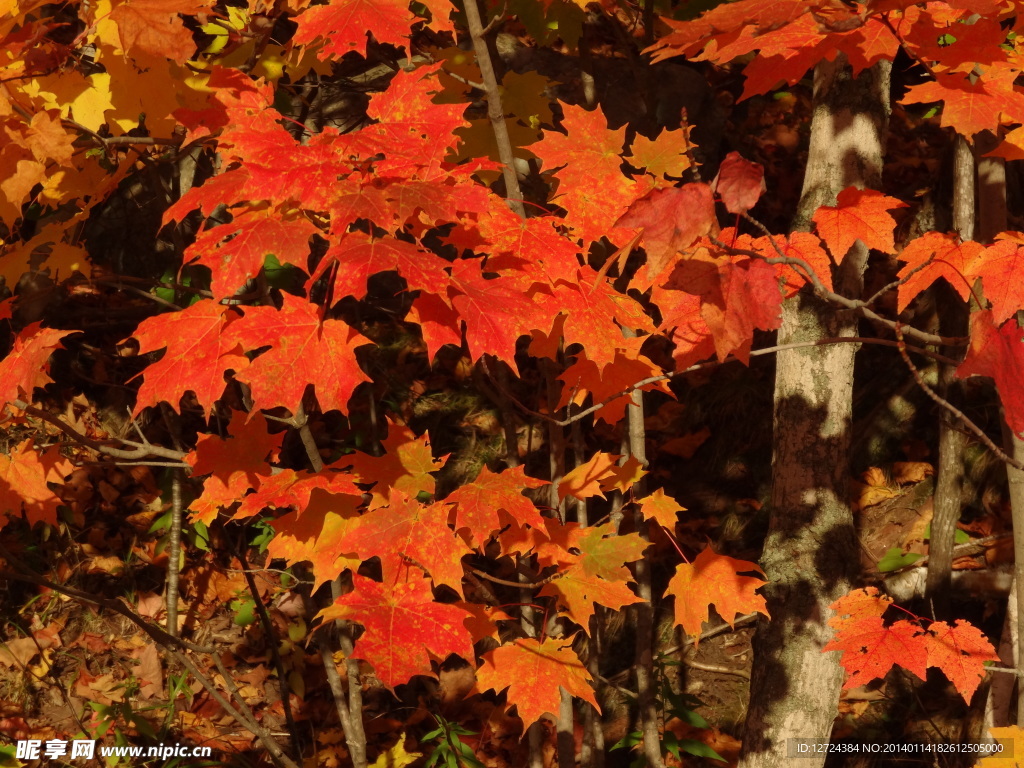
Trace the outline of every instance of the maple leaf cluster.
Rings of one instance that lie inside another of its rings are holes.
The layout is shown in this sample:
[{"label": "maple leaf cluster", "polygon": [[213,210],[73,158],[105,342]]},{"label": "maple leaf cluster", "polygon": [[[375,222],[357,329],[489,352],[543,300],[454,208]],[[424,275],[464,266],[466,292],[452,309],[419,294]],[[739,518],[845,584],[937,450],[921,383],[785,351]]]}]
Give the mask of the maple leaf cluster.
[{"label": "maple leaf cluster", "polygon": [[924,680],[927,667],[940,669],[966,701],[970,700],[985,675],[984,663],[1000,660],[992,645],[977,628],[960,619],[953,625],[942,622],[932,622],[925,628],[918,622],[905,619],[887,623],[882,616],[893,602],[890,598],[880,595],[875,587],[853,591],[830,606],[836,615],[827,623],[836,631],[836,637],[824,647],[822,651],[842,651],[841,663],[848,673],[844,688],[854,688],[885,676],[893,666],[900,666]]}]

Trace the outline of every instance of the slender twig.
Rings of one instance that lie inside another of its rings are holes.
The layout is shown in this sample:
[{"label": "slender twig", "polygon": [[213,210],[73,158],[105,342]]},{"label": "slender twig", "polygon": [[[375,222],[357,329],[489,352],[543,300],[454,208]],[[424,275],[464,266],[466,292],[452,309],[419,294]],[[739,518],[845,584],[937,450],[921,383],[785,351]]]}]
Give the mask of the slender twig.
[{"label": "slender twig", "polygon": [[[10,402],[14,407],[51,424],[80,444],[95,450],[100,453],[116,458],[131,460],[143,459],[149,456],[157,456],[180,461],[186,456],[187,452],[154,445],[146,440],[142,443],[124,439],[119,442],[132,446],[134,450],[128,450],[113,448],[102,442],[94,440],[78,432],[58,418],[40,409],[34,407],[20,400],[15,400]],[[183,462],[180,466],[188,468]]]},{"label": "slender twig", "polygon": [[897,322],[896,329],[897,338],[900,343],[899,350],[901,357],[912,373],[918,384],[928,397],[956,418],[970,431],[998,458],[1005,463],[1018,469],[1024,470],[1024,464],[1010,457],[986,435],[984,431],[979,427],[961,411],[939,395],[926,383],[918,370],[908,356],[906,346],[902,343],[903,339],[901,327]]},{"label": "slender twig", "polygon": [[[862,300],[848,298],[826,288],[811,266],[802,258],[785,255],[775,242],[773,237],[769,236],[769,241],[779,255],[775,257],[768,257],[760,251],[736,248],[714,238],[709,238],[710,242],[731,255],[743,255],[762,260],[770,264],[781,264],[799,268],[803,273],[817,295],[829,302],[858,312],[863,316],[894,330],[897,322],[877,314]],[[907,335],[922,343],[961,346],[967,343],[967,339],[960,337],[945,337],[927,333],[908,326]],[[748,214],[743,217],[755,222]]]},{"label": "slender twig", "polygon": [[483,571],[469,567],[470,572],[479,577],[494,583],[506,586],[529,589],[540,587],[545,585],[561,577],[565,572],[557,572],[549,576],[534,582],[511,581],[495,577]]},{"label": "slender twig", "polygon": [[726,623],[721,624],[705,632],[698,636],[688,638],[680,644],[672,647],[663,651],[663,655],[669,655],[678,651],[690,645],[693,645],[702,640],[713,637],[728,631],[734,631],[739,628],[756,620],[760,614],[756,613],[751,613],[736,618],[732,624]]},{"label": "slender twig", "polygon": [[[200,645],[171,635],[158,625],[150,623],[132,611],[120,602],[58,584],[35,574],[27,572],[12,572],[0,569],[0,579],[10,579],[42,586],[69,597],[97,605],[122,615],[136,625],[155,642],[163,646],[178,647],[196,652],[211,654],[217,652],[216,648]],[[10,562],[17,562],[5,548],[0,545],[0,554]]]},{"label": "slender twig", "polygon": [[248,567],[245,551],[245,541],[235,547],[235,552],[265,633],[268,639],[270,652],[278,677],[278,686],[290,740],[291,753],[301,760],[301,751],[297,743],[298,733],[291,706],[288,678],[278,647],[277,635],[273,623],[261,596],[252,571]]},{"label": "slender twig", "polygon": [[258,723],[241,696],[216,652],[211,655],[240,709],[231,706],[229,702],[217,689],[216,685],[204,675],[186,655],[171,648],[164,648],[167,652],[189,671],[222,707],[229,714],[244,727],[255,735],[268,751],[276,764],[289,768],[300,768],[289,756],[285,754],[278,743],[274,740],[269,731]]},{"label": "slender twig", "polygon": [[447,75],[455,80],[476,90],[485,91],[486,87],[484,84],[473,81],[443,67],[440,69]]},{"label": "slender twig", "polygon": [[502,104],[501,90],[488,47],[484,38],[491,28],[491,23],[484,27],[476,0],[464,0],[464,8],[477,62],[480,69],[487,101],[488,115],[497,146],[506,188],[506,196],[509,207],[520,217],[525,218],[525,212],[515,164],[515,159]]},{"label": "slender twig", "polygon": [[931,257],[914,267],[904,276],[884,286],[863,303],[867,305],[871,305],[886,293],[899,287],[909,281],[909,279],[928,266],[935,260],[934,252]]},{"label": "slender twig", "polygon": [[[560,426],[567,426],[588,416],[621,397],[629,395],[636,390],[649,385],[708,368],[739,361],[736,357],[730,355],[724,360],[715,360],[694,364],[683,370],[651,377],[641,380],[589,407],[576,412],[561,421],[549,415],[532,410],[501,386],[501,383],[492,379],[495,385],[508,400],[526,414]],[[776,353],[780,351],[841,343],[858,343],[892,347],[896,348],[900,345],[896,341],[867,337],[835,337],[773,346],[750,351],[750,358]],[[923,348],[905,345],[908,350],[945,363],[957,365],[958,361]]]},{"label": "slender twig", "polygon": [[488,24],[481,31],[481,35],[486,36],[492,31],[504,20],[507,9],[507,0],[503,5],[502,10],[490,20]]},{"label": "slender twig", "polygon": [[750,674],[744,670],[733,668],[723,665],[716,665],[700,662],[696,660],[684,658],[683,663],[687,666],[694,669],[722,674],[738,676],[748,680],[750,679]]},{"label": "slender twig", "polygon": [[298,430],[300,438],[314,473],[318,473],[322,470],[324,465],[310,428],[307,415],[301,402],[294,416],[286,422]]}]

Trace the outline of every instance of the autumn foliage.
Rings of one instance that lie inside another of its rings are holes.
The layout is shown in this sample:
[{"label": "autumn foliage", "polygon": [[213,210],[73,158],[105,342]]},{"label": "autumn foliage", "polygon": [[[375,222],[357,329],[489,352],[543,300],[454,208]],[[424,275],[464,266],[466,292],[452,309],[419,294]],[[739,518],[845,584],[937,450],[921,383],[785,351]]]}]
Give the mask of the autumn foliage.
[{"label": "autumn foliage", "polygon": [[[487,121],[479,119],[474,56],[452,44],[464,36],[462,11],[447,0],[345,0],[235,4],[104,1],[53,9],[29,0],[0,2],[0,274],[17,295],[0,303],[7,352],[0,363],[0,403],[12,441],[0,461],[0,512],[8,526],[62,525],[63,485],[75,468],[112,446],[184,467],[197,483],[185,524],[221,527],[270,520],[267,561],[311,575],[313,591],[337,581],[343,592],[315,615],[321,627],[338,620],[359,624],[354,651],[388,690],[431,675],[454,653],[476,669],[477,692],[506,693],[501,705],[529,726],[560,707],[560,690],[597,709],[596,684],[580,644],[602,616],[641,603],[634,564],[650,559],[670,575],[654,602],[673,601],[674,624],[697,639],[715,611],[726,623],[752,611],[767,616],[758,564],[676,542],[687,501],[647,487],[643,460],[593,440],[577,467],[538,472],[516,445],[441,496],[436,480],[446,461],[386,393],[380,361],[398,328],[429,367],[454,353],[506,411],[564,432],[569,416],[621,436],[635,391],[676,397],[667,380],[701,361],[750,363],[752,353],[780,323],[782,302],[802,291],[833,301],[833,275],[856,240],[900,263],[889,311],[868,304],[910,344],[938,343],[898,316],[941,278],[976,308],[958,377],[992,379],[1011,430],[1024,435],[1024,347],[1016,313],[1024,308],[1024,232],[1007,231],[986,244],[931,230],[903,243],[897,223],[910,202],[888,191],[849,187],[815,213],[808,231],[771,232],[746,218],[771,191],[761,164],[729,151],[710,180],[701,175],[690,125],[648,136],[610,123],[602,109],[560,102],[554,112],[535,81],[530,93],[507,92],[516,153],[535,169],[526,219],[513,214],[502,194]],[[1018,85],[1020,15],[1016,2],[738,0],[685,20],[668,2],[649,53],[655,62],[681,57],[743,72],[742,100],[799,83],[819,60],[843,56],[855,73],[899,55],[918,63],[925,75],[901,96],[901,105],[936,105],[942,126],[969,138],[988,130],[1002,138],[994,155],[1024,158],[1024,95]],[[26,316],[27,276],[43,274],[72,301],[101,301],[112,271],[84,246],[81,225],[151,166],[169,178],[160,227],[177,249],[164,282],[172,298],[152,302],[143,318],[90,342],[135,365],[101,378],[130,392],[130,421],[146,415],[190,425],[166,433],[161,454],[133,433],[66,423],[73,388],[56,368],[81,351],[92,330]],[[842,651],[850,688],[885,676],[895,664],[921,678],[935,666],[969,701],[995,654],[982,633],[970,624],[886,619],[887,598],[860,590],[837,603],[829,651]],[[372,83],[361,119],[345,127],[311,120],[301,89],[382,51],[403,62]],[[584,2],[517,0],[508,13],[578,11]],[[547,394],[528,407],[508,382],[542,377],[548,371]],[[498,604],[480,582],[524,582],[513,604]],[[58,449],[46,414],[80,439],[73,454]],[[543,608],[531,631],[523,631],[522,603]],[[316,442],[309,454],[288,436],[304,429]],[[594,13],[625,13],[609,1]]]}]

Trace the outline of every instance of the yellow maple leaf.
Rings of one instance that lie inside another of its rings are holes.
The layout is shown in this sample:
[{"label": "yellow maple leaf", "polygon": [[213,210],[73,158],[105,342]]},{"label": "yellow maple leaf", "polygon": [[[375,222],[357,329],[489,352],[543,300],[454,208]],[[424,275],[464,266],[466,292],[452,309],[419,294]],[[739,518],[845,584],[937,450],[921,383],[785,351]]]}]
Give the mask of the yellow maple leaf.
[{"label": "yellow maple leaf", "polygon": [[[1007,727],[994,727],[989,729],[990,736],[996,740],[990,757],[983,757],[977,765],[977,768],[1018,768],[1024,761],[1024,733],[1018,726],[1009,726]],[[1000,752],[995,752],[996,748]]]},{"label": "yellow maple leaf", "polygon": [[376,761],[371,764],[370,768],[404,768],[422,757],[422,753],[407,751],[405,747],[405,734],[403,732],[394,746],[380,754]]}]

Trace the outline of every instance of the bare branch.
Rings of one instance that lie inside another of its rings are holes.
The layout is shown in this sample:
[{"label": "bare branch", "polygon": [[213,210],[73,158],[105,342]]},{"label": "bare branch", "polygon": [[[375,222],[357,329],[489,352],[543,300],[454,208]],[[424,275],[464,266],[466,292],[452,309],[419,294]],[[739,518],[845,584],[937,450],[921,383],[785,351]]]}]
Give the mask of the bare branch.
[{"label": "bare branch", "polygon": [[[80,433],[56,417],[40,409],[34,407],[20,400],[10,401],[14,407],[51,424],[78,443],[105,455],[130,461],[141,460],[151,456],[157,456],[181,462],[189,453],[152,444],[147,439],[140,443],[122,438],[121,443],[132,446],[133,450],[118,449],[107,445],[103,442],[94,440]],[[188,468],[188,465],[182,462],[181,466]]]},{"label": "bare branch", "polygon": [[1005,463],[1020,470],[1024,471],[1024,463],[1010,457],[985,434],[983,430],[979,427],[961,411],[939,395],[926,383],[920,373],[907,354],[907,347],[903,342],[902,327],[897,323],[895,328],[899,345],[899,351],[902,358],[910,370],[921,389],[936,403],[956,418],[971,432],[997,457]]}]

